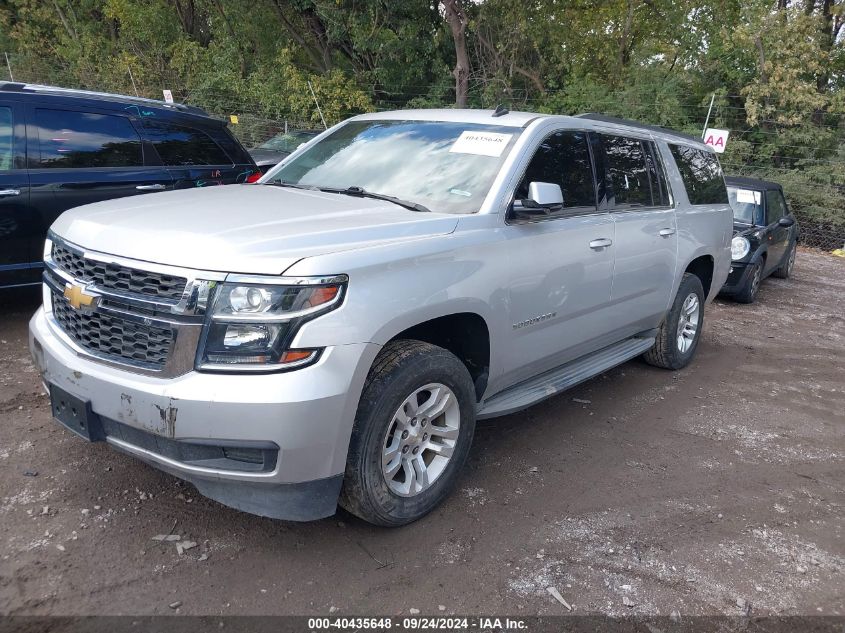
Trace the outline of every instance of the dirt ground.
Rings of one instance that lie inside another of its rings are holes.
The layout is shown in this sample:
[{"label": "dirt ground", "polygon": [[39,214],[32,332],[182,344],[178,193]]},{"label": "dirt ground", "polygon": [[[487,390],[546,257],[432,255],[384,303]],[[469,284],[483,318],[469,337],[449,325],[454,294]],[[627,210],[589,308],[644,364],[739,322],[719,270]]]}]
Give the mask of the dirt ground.
[{"label": "dirt ground", "polygon": [[[27,354],[27,320],[39,301],[36,293],[6,293],[0,300],[0,614],[362,614],[453,613],[566,614],[546,590],[554,585],[578,614],[845,614],[845,312],[845,260],[802,250],[792,280],[767,280],[755,305],[745,306],[719,300],[707,308],[705,334],[693,365],[673,373],[631,362],[524,412],[479,424],[468,468],[452,498],[424,520],[401,529],[378,529],[345,514],[311,524],[286,523],[247,515],[201,498],[190,486],[100,444],[86,444],[51,420],[49,404]],[[151,537],[172,532],[199,545],[180,554],[175,542],[155,542]]]}]

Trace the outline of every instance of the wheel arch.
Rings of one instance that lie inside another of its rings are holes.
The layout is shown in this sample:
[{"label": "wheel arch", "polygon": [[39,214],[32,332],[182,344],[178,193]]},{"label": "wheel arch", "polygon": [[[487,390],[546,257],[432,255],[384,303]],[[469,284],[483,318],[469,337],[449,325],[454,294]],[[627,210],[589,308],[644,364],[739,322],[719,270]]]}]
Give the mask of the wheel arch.
[{"label": "wheel arch", "polygon": [[710,296],[715,266],[715,260],[713,256],[709,254],[704,254],[693,259],[685,266],[684,273],[689,273],[698,277],[702,284],[704,291],[705,299]]},{"label": "wheel arch", "polygon": [[407,339],[418,340],[442,347],[455,355],[467,368],[475,386],[476,398],[480,401],[486,389],[490,375],[491,341],[489,320],[483,316],[480,310],[460,310],[418,314],[414,317],[405,316],[392,322],[380,330],[377,343],[383,346],[394,340]]}]

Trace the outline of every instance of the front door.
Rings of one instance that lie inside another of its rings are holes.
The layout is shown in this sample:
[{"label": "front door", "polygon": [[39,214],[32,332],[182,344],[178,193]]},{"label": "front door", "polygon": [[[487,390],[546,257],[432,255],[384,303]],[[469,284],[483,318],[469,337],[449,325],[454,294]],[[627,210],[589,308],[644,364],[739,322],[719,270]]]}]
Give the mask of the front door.
[{"label": "front door", "polygon": [[516,191],[515,200],[526,199],[530,182],[546,182],[560,185],[563,195],[563,206],[545,216],[527,216],[511,211],[506,230],[509,263],[508,298],[510,327],[507,349],[508,365],[502,378],[503,386],[511,385],[571,360],[589,351],[604,346],[610,328],[609,305],[613,273],[615,236],[613,219],[598,206],[592,161],[586,132],[562,129],[545,138],[535,152]]},{"label": "front door", "polygon": [[779,220],[787,216],[788,212],[782,191],[771,189],[765,192],[766,199],[767,229],[767,248],[766,269],[763,273],[767,273],[775,269],[781,264],[789,245],[791,228],[779,225]]},{"label": "front door", "polygon": [[38,231],[29,202],[30,196],[29,176],[25,166],[24,146],[25,142],[22,113],[14,102],[0,102],[0,286],[7,286],[39,282],[40,273],[32,268],[33,256],[30,249],[33,233]]}]

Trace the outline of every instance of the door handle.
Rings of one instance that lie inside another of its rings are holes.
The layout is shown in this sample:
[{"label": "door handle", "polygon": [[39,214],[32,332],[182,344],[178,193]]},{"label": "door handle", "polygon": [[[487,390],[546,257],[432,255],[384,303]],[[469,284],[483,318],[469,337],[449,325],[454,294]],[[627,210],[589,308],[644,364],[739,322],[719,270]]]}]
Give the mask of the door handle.
[{"label": "door handle", "polygon": [[143,191],[155,191],[162,190],[166,189],[166,185],[157,183],[156,184],[142,185],[135,186],[136,190]]},{"label": "door handle", "polygon": [[659,231],[659,235],[662,237],[668,237],[673,235],[676,233],[675,229],[671,228],[664,228]]},{"label": "door handle", "polygon": [[16,189],[4,189],[0,190],[0,197],[15,196],[21,195],[20,194],[20,190]]},{"label": "door handle", "polygon": [[611,246],[612,244],[612,240],[608,238],[601,238],[592,240],[589,244],[590,249],[599,249]]}]

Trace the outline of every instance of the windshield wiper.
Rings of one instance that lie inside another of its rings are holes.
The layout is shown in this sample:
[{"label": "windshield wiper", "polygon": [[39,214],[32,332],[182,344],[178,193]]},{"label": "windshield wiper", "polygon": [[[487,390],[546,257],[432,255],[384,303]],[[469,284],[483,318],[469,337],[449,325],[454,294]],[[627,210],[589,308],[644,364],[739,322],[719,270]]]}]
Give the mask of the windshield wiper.
[{"label": "windshield wiper", "polygon": [[368,198],[387,201],[410,210],[418,212],[431,212],[431,210],[421,204],[391,196],[367,191],[360,187],[356,186],[352,186],[344,189],[325,187],[314,187],[315,189],[325,192]]},{"label": "windshield wiper", "polygon": [[312,185],[305,185],[283,181],[276,180],[272,180],[262,184],[268,185],[308,190],[316,191],[318,188]]}]

